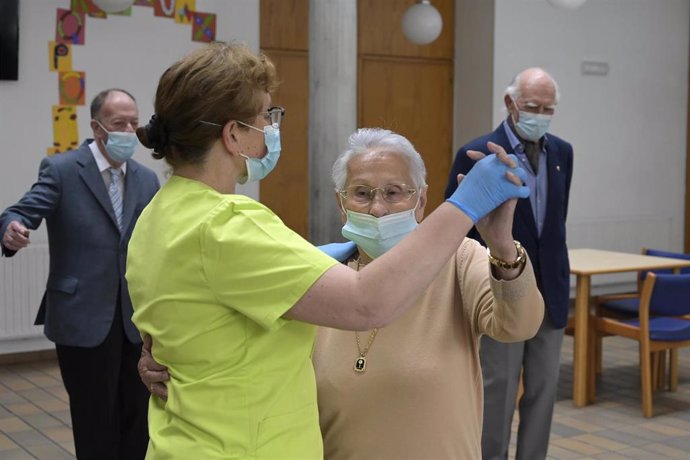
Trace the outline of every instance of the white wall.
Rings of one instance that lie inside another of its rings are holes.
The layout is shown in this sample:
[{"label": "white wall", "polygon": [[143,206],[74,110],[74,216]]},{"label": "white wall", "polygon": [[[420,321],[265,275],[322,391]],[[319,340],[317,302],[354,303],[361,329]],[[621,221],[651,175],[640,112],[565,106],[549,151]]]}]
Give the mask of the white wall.
[{"label": "white wall", "polygon": [[[38,165],[53,140],[51,106],[59,104],[57,74],[48,70],[48,42],[55,39],[56,8],[69,9],[70,0],[21,0],[20,7],[19,81],[0,81],[0,192],[0,210],[16,202],[37,178]],[[106,19],[86,18],[85,45],[72,47],[73,55],[72,68],[86,72],[86,105],[78,107],[78,117],[80,141],[92,135],[89,125],[89,103],[100,90],[111,87],[122,87],[134,94],[139,106],[141,123],[146,123],[153,112],[153,102],[159,77],[168,66],[187,52],[203,44],[191,41],[191,26],[178,24],[171,19],[154,17],[152,8],[134,6],[131,17],[111,15]],[[259,4],[257,0],[197,0],[197,10],[217,14],[217,40],[239,40],[258,51],[259,39]],[[164,162],[151,159],[148,149],[140,147],[134,158],[158,172],[163,181]],[[47,239],[43,225],[41,230],[32,234],[32,243],[45,243]],[[256,198],[258,194],[258,185],[254,184],[238,190]]]},{"label": "white wall", "polygon": [[[553,7],[544,0],[496,0],[494,70],[494,126],[504,118],[503,91],[513,75],[523,68],[534,65],[543,66],[553,74],[560,86],[562,97],[552,124],[552,131],[574,144],[575,165],[568,219],[568,243],[571,248],[586,247],[638,252],[642,246],[683,251],[688,91],[688,55],[690,24],[690,0],[589,0],[579,10],[562,10]],[[608,76],[582,76],[580,68],[583,59],[609,63]]]}]

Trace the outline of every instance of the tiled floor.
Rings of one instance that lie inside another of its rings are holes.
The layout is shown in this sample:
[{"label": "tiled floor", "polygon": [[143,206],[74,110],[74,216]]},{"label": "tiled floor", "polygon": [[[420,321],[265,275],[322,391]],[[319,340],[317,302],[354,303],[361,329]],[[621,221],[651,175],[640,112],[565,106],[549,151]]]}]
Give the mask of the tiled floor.
[{"label": "tiled floor", "polygon": [[67,394],[64,389],[56,361],[52,359],[41,361],[4,365],[0,367],[0,459],[5,460],[44,459],[48,460],[75,459]]},{"label": "tiled floor", "polygon": [[[680,370],[678,391],[656,393],[654,400],[654,418],[644,419],[641,414],[637,347],[635,342],[617,338],[606,338],[604,348],[604,374],[598,385],[597,402],[585,408],[574,408],[569,397],[571,390],[572,337],[566,336],[563,347],[560,388],[552,429],[549,459],[690,459],[690,350],[681,350],[679,363]],[[61,382],[58,367],[53,359],[36,362],[0,365],[0,460],[39,459],[54,460],[74,458],[67,398]],[[515,417],[514,428],[518,425]]]}]

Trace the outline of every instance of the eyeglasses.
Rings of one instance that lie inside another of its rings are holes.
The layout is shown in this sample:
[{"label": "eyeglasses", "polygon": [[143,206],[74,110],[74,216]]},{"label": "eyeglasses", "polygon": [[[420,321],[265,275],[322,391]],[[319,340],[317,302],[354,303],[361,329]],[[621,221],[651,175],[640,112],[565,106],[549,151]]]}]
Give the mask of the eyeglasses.
[{"label": "eyeglasses", "polygon": [[279,106],[270,107],[267,111],[258,113],[263,117],[266,121],[272,125],[276,123],[279,127],[285,114],[285,109]]},{"label": "eyeglasses", "polygon": [[377,191],[380,191],[383,199],[388,203],[395,204],[407,201],[418,191],[406,185],[387,184],[382,187],[372,187],[365,185],[352,185],[343,190],[338,191],[341,197],[360,205],[367,205],[373,201]]},{"label": "eyeglasses", "polygon": [[[263,117],[267,124],[272,125],[277,124],[279,127],[285,114],[285,109],[279,106],[270,107],[266,112],[259,112],[258,116]],[[225,125],[223,124],[216,123],[203,120],[199,120],[199,124],[200,123],[213,126],[222,127]],[[263,132],[263,129],[260,129],[248,124],[244,123],[240,121],[240,123],[246,126]]]},{"label": "eyeglasses", "polygon": [[541,113],[545,114],[550,115],[554,114],[556,106],[555,104],[545,105],[541,105],[537,103],[530,101],[525,101],[522,105],[522,107],[518,106],[516,101],[515,104],[519,110],[521,110],[532,113]]},{"label": "eyeglasses", "polygon": [[107,122],[110,129],[105,128],[105,123],[101,121],[96,119],[95,121],[100,124],[100,126],[110,132],[126,132],[128,125],[131,125],[132,129],[135,130],[138,128],[139,123],[137,119],[133,119],[129,120],[125,119],[113,119]]}]

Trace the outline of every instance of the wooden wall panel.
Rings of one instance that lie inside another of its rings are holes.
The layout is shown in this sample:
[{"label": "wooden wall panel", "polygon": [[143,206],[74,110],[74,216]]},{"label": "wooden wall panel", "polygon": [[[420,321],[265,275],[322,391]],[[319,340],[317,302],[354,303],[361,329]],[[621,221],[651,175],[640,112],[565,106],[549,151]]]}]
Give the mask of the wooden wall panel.
[{"label": "wooden wall panel", "polygon": [[404,60],[362,57],[359,62],[359,126],[388,128],[403,135],[412,142],[424,159],[427,169],[427,182],[429,186],[427,213],[436,208],[443,200],[443,195],[450,168],[452,143],[452,66],[444,62],[419,60]]},{"label": "wooden wall panel", "polygon": [[308,36],[309,0],[260,0],[260,48],[265,49],[276,49],[308,51]]},{"label": "wooden wall panel", "polygon": [[358,54],[369,55],[397,56],[453,59],[454,41],[453,26],[454,22],[454,0],[433,0],[432,3],[441,14],[444,23],[441,34],[435,41],[428,45],[416,45],[405,39],[402,30],[402,17],[408,8],[417,3],[417,0],[359,0],[358,7]]},{"label": "wooden wall panel", "polygon": [[289,227],[306,238],[308,231],[308,201],[309,197],[308,162],[308,103],[309,99],[308,66],[308,56],[306,52],[295,52],[271,50],[264,50],[276,66],[282,83],[279,88],[272,96],[273,104],[285,107],[286,115],[281,127],[281,157],[274,171],[265,179],[260,182],[260,201],[274,211],[284,222]]},{"label": "wooden wall panel", "polygon": [[[452,155],[454,6],[453,0],[433,0],[442,15],[444,27],[440,37],[430,45],[421,46],[410,43],[402,36],[401,24],[402,14],[417,0],[358,0],[358,126],[378,126],[391,129],[408,137],[424,157],[428,174],[427,180],[430,186],[428,212],[441,203]],[[308,58],[308,28],[309,0],[260,0],[260,48],[275,61],[282,84],[273,97],[274,102],[286,107],[287,113],[282,132],[283,153],[275,171],[260,183],[261,201],[277,213],[287,225],[305,237],[308,233],[308,113],[309,109]]]},{"label": "wooden wall panel", "polygon": [[440,37],[430,44],[422,46],[413,44],[403,36],[401,24],[403,14],[417,0],[358,0],[358,126],[372,126],[388,128],[405,136],[412,142],[423,157],[427,168],[427,182],[429,186],[428,213],[443,201],[443,194],[449,173],[452,154],[453,110],[454,5],[454,0],[433,0],[432,4],[439,10],[443,19],[443,28]]},{"label": "wooden wall panel", "polygon": [[260,182],[260,201],[274,211],[284,222],[287,226],[306,238],[308,234],[308,209],[309,191],[308,168],[308,122],[309,100],[308,49],[308,26],[309,0],[260,0],[260,47],[273,61],[276,66],[281,85],[272,96],[274,104],[285,107],[286,115],[281,128],[281,138],[282,150],[281,157],[274,171],[264,180]]}]

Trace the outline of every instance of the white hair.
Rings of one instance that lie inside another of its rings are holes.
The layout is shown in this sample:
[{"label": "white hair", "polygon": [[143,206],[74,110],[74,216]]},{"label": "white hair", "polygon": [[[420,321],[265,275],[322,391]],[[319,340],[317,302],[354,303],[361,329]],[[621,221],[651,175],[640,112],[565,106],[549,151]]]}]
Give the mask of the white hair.
[{"label": "white hair", "polygon": [[505,94],[511,97],[511,99],[516,100],[520,98],[521,94],[520,87],[521,89],[522,79],[527,70],[537,70],[546,75],[551,81],[553,85],[555,90],[555,94],[554,103],[558,104],[560,97],[560,93],[558,85],[554,78],[547,72],[541,68],[529,68],[531,69],[526,69],[520,72],[514,76],[511,82],[505,90]]},{"label": "white hair", "polygon": [[387,153],[402,155],[407,161],[414,187],[418,189],[426,184],[426,169],[422,158],[410,141],[403,136],[386,129],[376,128],[360,128],[350,135],[348,142],[348,148],[340,154],[333,165],[332,178],[336,190],[343,190],[347,181],[347,168],[350,161],[356,156],[368,153],[375,150],[383,151]]}]

